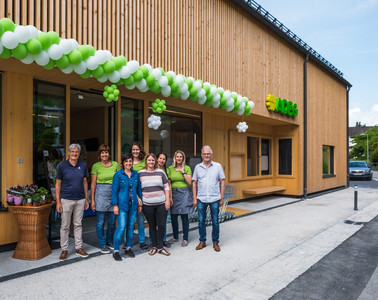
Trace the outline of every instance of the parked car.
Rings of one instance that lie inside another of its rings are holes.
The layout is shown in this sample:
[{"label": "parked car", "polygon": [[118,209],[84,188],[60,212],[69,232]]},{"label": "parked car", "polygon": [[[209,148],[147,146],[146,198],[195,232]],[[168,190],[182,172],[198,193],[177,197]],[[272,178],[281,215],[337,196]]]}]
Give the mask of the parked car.
[{"label": "parked car", "polygon": [[349,175],[350,179],[353,179],[360,178],[368,180],[372,180],[373,176],[373,172],[370,166],[364,161],[350,161],[349,164]]}]

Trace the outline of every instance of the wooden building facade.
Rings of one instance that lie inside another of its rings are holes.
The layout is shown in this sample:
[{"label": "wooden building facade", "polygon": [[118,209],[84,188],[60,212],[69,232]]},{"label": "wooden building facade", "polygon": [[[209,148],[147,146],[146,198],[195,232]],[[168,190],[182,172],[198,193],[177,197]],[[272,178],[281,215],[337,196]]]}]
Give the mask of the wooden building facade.
[{"label": "wooden building facade", "polygon": [[[184,149],[192,166],[199,162],[201,145],[210,145],[214,152],[214,160],[223,164],[227,184],[236,186],[236,199],[243,199],[270,192],[299,197],[324,190],[345,186],[347,182],[347,134],[348,92],[351,85],[326,61],[319,58],[305,46],[299,44],[295,38],[286,36],[274,21],[266,19],[258,8],[245,4],[252,1],[203,0],[147,0],[143,1],[129,0],[7,0],[0,3],[0,18],[6,17],[21,25],[33,25],[43,32],[56,31],[61,38],[74,39],[81,45],[90,44],[96,49],[107,49],[115,56],[124,55],[128,61],[135,60],[141,65],[148,64],[208,82],[245,96],[255,104],[250,116],[243,116],[210,106],[204,106],[189,100],[184,101],[149,91],[141,93],[137,88],[130,90],[120,85],[120,101],[108,103],[102,95],[105,84],[92,77],[85,79],[74,73],[66,74],[56,67],[49,71],[35,63],[26,64],[16,58],[0,59],[1,83],[1,185],[2,204],[6,206],[6,188],[13,185],[47,182],[46,163],[66,156],[67,146],[72,142],[81,142],[85,147],[85,159],[89,166],[96,161],[96,145],[104,143],[112,146],[114,159],[118,161],[133,140],[141,140],[147,152],[166,152],[171,157],[176,149]],[[17,241],[18,230],[12,212],[0,212],[0,245]],[[270,94],[296,104],[298,113],[295,117],[268,110],[266,100]],[[151,113],[151,103],[157,98],[166,99],[167,111],[162,114],[162,127],[157,130],[147,128],[147,120]],[[249,127],[245,133],[238,132],[236,125],[244,120]]]}]

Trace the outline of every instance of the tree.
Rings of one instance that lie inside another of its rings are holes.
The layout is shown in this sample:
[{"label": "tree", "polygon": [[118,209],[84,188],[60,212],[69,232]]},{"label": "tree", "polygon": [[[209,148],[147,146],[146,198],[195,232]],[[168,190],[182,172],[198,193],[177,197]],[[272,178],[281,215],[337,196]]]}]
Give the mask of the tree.
[{"label": "tree", "polygon": [[351,139],[354,144],[351,148],[350,155],[350,159],[359,160],[363,160],[367,161],[367,136],[368,134],[369,146],[369,159],[371,163],[378,164],[378,126],[374,126],[374,127],[364,133],[358,134]]}]

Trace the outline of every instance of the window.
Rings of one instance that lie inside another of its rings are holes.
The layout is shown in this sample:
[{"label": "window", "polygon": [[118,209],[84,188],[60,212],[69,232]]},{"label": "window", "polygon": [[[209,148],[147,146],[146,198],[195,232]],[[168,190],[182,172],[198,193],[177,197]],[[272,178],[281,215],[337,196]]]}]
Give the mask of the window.
[{"label": "window", "polygon": [[[267,175],[271,174],[271,140],[262,138],[262,139],[256,137],[252,137],[248,136],[247,139],[247,176]],[[261,159],[259,158],[261,154]]]},{"label": "window", "polygon": [[[190,166],[193,169],[195,165],[201,162],[202,132],[202,113],[194,111],[176,107],[168,106],[164,113],[159,115],[161,118],[161,126],[156,130],[149,128],[149,151],[156,154],[163,152],[167,154],[168,158],[166,165],[169,166],[172,162],[172,158],[176,150],[182,150],[186,156],[186,164]],[[152,112],[152,103],[150,103],[150,115]]]},{"label": "window", "polygon": [[271,174],[270,165],[270,140],[268,139],[261,139],[261,175],[267,175]]},{"label": "window", "polygon": [[279,174],[282,175],[291,175],[292,173],[292,140],[290,139],[279,139]]},{"label": "window", "polygon": [[56,166],[65,158],[66,109],[66,97],[65,86],[34,80],[33,107],[33,180],[38,186],[42,186],[49,188],[55,185]]},{"label": "window", "polygon": [[137,141],[143,144],[144,140],[143,121],[144,120],[143,113],[143,101],[127,98],[122,97],[121,110],[121,153],[123,154],[128,152],[133,142]]},{"label": "window", "polygon": [[334,175],[334,146],[323,145],[323,158],[322,162],[323,166],[323,177],[331,176]]}]

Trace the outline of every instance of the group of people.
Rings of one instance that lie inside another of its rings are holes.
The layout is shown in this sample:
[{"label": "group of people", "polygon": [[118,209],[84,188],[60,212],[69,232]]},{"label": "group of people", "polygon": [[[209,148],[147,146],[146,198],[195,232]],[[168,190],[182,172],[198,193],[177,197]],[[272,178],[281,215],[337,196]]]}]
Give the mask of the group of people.
[{"label": "group of people", "polygon": [[[124,242],[123,249],[128,257],[136,257],[131,248],[135,221],[137,219],[139,243],[140,247],[151,255],[158,253],[169,257],[170,253],[166,248],[179,241],[179,215],[182,222],[183,239],[181,246],[186,247],[189,241],[189,215],[197,206],[199,221],[199,243],[195,250],[200,250],[206,247],[206,209],[210,206],[213,230],[212,235],[213,249],[219,253],[219,223],[218,218],[219,208],[224,202],[225,178],[222,166],[216,162],[212,161],[212,149],[208,146],[204,146],[201,151],[202,162],[195,167],[193,174],[190,167],[186,163],[185,153],[178,149],[173,156],[173,165],[166,167],[167,155],[163,153],[156,155],[152,153],[146,154],[142,145],[138,142],[134,142],[128,153],[122,155],[120,168],[117,162],[111,160],[110,146],[100,145],[98,152],[99,161],[93,165],[91,172],[91,209],[96,212],[97,219],[96,230],[100,249],[102,253],[110,253],[113,249],[113,258],[121,262],[120,247],[124,235]],[[73,222],[76,254],[82,257],[88,257],[87,253],[82,247],[82,220],[84,209],[89,209],[88,192],[88,172],[87,165],[79,159],[81,148],[79,144],[71,144],[68,149],[68,159],[57,166],[56,191],[57,211],[61,213],[60,241],[62,250],[59,260],[64,261],[68,255],[69,230],[72,217]],[[170,212],[173,235],[172,239],[166,242],[166,223],[168,212]],[[148,221],[150,245],[145,244],[145,219]],[[105,222],[107,228],[105,233]]]}]

